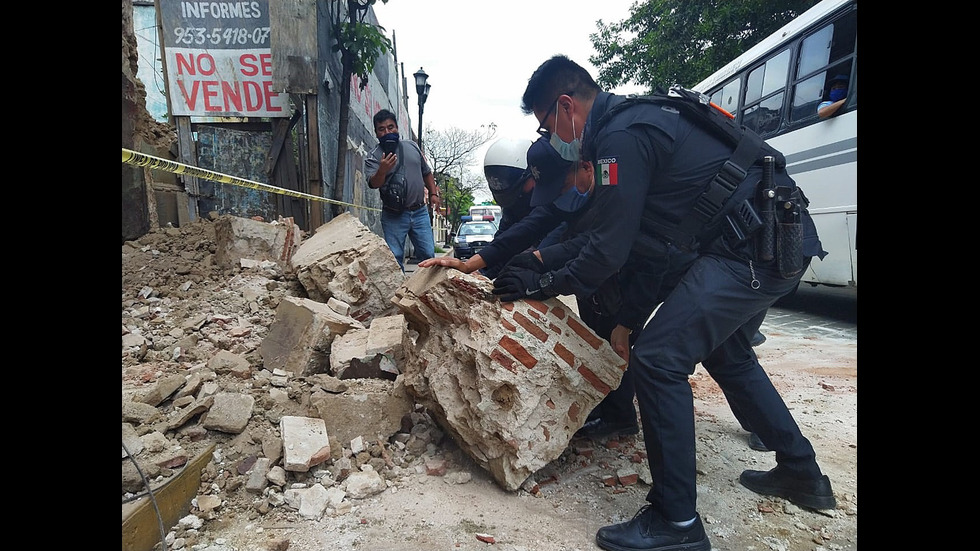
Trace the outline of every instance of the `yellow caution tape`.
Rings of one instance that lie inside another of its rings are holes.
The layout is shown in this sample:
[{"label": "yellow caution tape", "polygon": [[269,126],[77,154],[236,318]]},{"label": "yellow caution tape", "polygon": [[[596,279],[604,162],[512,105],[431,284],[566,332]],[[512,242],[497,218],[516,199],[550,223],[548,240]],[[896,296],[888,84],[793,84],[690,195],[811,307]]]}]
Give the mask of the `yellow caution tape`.
[{"label": "yellow caution tape", "polygon": [[253,189],[317,201],[349,206],[369,210],[380,211],[382,209],[352,204],[273,186],[212,171],[145,154],[122,148],[122,162],[127,164],[161,170],[178,174],[184,174],[222,183],[236,185]]}]

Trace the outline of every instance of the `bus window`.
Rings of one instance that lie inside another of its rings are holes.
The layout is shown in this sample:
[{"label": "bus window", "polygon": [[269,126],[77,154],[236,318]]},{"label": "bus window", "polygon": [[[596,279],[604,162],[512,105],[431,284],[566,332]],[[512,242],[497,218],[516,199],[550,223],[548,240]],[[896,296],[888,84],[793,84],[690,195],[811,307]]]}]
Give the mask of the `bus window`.
[{"label": "bus window", "polygon": [[822,72],[804,81],[797,84],[792,101],[792,107],[790,113],[790,122],[795,123],[799,121],[811,118],[816,117],[817,113],[817,107],[822,100],[825,92],[825,88],[826,72]]},{"label": "bus window", "polygon": [[784,87],[787,79],[790,56],[790,51],[787,49],[770,59],[763,65],[752,70],[747,78],[745,104],[750,104]]},{"label": "bus window", "polygon": [[798,77],[806,75],[823,67],[829,63],[833,31],[833,25],[829,25],[802,41],[799,66],[797,71]]},{"label": "bus window", "polygon": [[[851,12],[802,39],[796,78],[801,80],[795,85],[790,114],[790,124],[815,119],[818,105],[828,98],[830,79],[839,74],[851,75],[851,59],[854,53],[856,32],[856,12]],[[847,103],[856,106],[855,100]],[[835,65],[828,67],[831,62]]]},{"label": "bus window", "polygon": [[727,83],[720,89],[711,96],[711,101],[728,112],[734,115],[738,112],[738,105],[741,86],[741,82],[738,77]]},{"label": "bus window", "polygon": [[780,93],[765,100],[743,111],[743,115],[742,124],[751,129],[763,137],[771,134],[778,130],[780,121],[780,113],[783,101],[784,94]]}]

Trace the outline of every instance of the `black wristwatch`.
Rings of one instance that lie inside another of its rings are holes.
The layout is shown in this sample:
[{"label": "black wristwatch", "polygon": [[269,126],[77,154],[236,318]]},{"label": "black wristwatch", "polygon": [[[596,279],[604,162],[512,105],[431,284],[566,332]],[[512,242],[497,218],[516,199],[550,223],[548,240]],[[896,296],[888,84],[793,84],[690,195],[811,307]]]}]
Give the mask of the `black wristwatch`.
[{"label": "black wristwatch", "polygon": [[539,288],[544,292],[548,294],[554,294],[551,289],[551,287],[554,281],[554,277],[553,272],[546,272],[540,277],[539,282]]}]

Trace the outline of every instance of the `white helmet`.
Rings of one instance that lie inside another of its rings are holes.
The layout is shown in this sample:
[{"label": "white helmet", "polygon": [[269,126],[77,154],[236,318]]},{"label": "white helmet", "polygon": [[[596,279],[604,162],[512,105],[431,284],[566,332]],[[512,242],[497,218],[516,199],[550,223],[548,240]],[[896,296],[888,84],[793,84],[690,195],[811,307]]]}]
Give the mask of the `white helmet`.
[{"label": "white helmet", "polygon": [[529,174],[527,170],[527,152],[533,142],[529,140],[502,138],[494,142],[487,151],[484,161],[484,173],[490,189],[496,203],[505,208],[509,206],[522,194],[522,187]]}]

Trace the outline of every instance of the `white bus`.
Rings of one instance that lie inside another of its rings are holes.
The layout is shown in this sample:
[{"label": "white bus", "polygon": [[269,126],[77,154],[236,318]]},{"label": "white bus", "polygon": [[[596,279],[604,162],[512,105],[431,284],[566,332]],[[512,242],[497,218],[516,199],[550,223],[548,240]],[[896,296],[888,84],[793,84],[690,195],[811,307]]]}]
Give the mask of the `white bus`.
[{"label": "white bus", "polygon": [[[802,281],[813,284],[857,287],[857,0],[823,0],[694,87],[711,97],[712,102],[729,111],[743,125],[754,130],[786,157],[787,169],[810,201],[809,209],[824,248],[829,254],[822,260],[814,258]],[[817,114],[817,106],[828,98],[830,82],[846,76],[848,84],[846,99],[841,109],[832,117],[820,119]]]}]

